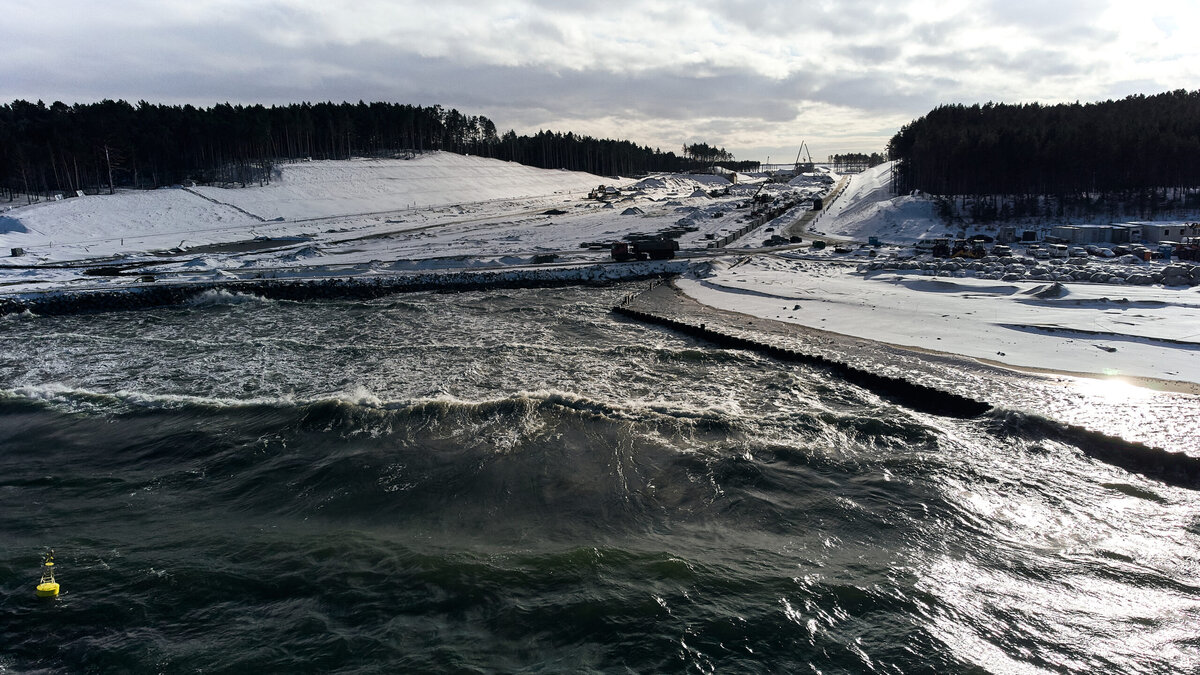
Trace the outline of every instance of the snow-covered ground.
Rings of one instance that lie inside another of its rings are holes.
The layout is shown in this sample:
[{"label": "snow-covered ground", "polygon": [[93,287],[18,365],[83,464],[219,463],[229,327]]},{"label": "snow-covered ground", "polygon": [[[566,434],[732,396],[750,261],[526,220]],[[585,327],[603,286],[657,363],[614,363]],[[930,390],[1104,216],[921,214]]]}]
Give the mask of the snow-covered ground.
[{"label": "snow-covered ground", "polygon": [[908,195],[896,196],[891,193],[891,161],[854,175],[850,175],[841,195],[831,204],[813,228],[823,234],[864,241],[873,236],[890,243],[911,243],[921,239],[945,236],[951,232],[936,215],[934,202],[927,197]]},{"label": "snow-covered ground", "polygon": [[780,256],[756,256],[734,266],[716,262],[706,274],[676,282],[687,294],[710,306],[904,346],[959,354],[1011,366],[1077,373],[1121,375],[1200,383],[1200,293],[1193,289],[1029,282],[1007,283],[984,279],[921,276],[919,272],[879,271],[861,275],[855,266]]},{"label": "snow-covered ground", "polygon": [[[867,249],[840,255],[827,249],[821,253],[757,255],[731,264],[717,262],[695,278],[679,280],[678,285],[693,298],[715,307],[914,348],[954,353],[1013,367],[1097,375],[1115,375],[1200,383],[1200,287],[1083,283],[1067,274],[1087,269],[1086,277],[1127,274],[1129,265],[1113,260],[1058,266],[1043,262],[1027,269],[1024,278],[1001,281],[1003,263],[1020,263],[1023,259],[1000,259],[991,264],[938,266],[904,261],[913,254],[887,248],[877,260],[866,259]],[[933,202],[927,196],[893,196],[890,191],[890,163],[852,176],[841,194],[811,227],[813,231],[863,242],[873,236],[890,243],[903,243],[952,234],[935,214]],[[1150,273],[1167,269],[1164,263],[1140,264],[1136,271]],[[898,263],[893,265],[871,264],[889,258]]]},{"label": "snow-covered ground", "polygon": [[[0,251],[22,247],[26,256],[0,260],[0,284],[14,292],[69,286],[132,283],[140,273],[175,279],[297,274],[297,270],[371,265],[400,270],[463,269],[533,264],[554,257],[556,264],[589,264],[609,260],[608,250],[585,244],[610,242],[635,234],[655,234],[673,228],[682,248],[706,249],[709,242],[744,226],[758,182],[731,184],[726,178],[708,175],[652,176],[639,181],[557,170],[545,170],[491,159],[436,152],[408,160],[320,161],[281,165],[270,185],[241,188],[189,187],[88,196],[12,208],[0,215]],[[84,277],[83,267],[130,265],[123,278]],[[603,201],[588,199],[588,192],[602,184],[620,188],[620,192]]]},{"label": "snow-covered ground", "polygon": [[203,187],[121,192],[115,195],[88,196],[15,208],[3,215],[8,226],[0,227],[0,247],[23,247],[37,261],[61,261],[140,253],[160,249],[193,249],[199,246],[242,241],[259,237],[310,237],[315,240],[335,239],[326,235],[401,231],[471,215],[495,215],[547,208],[581,196],[600,183],[613,180],[577,172],[543,170],[507,162],[443,153],[431,153],[412,160],[360,160],[309,162],[281,165],[270,185],[228,189]]},{"label": "snow-covered ground", "polygon": [[[608,250],[587,244],[673,230],[685,255],[724,254],[707,248],[714,239],[748,228],[751,199],[760,191],[780,199],[826,194],[836,177],[812,176],[784,184],[762,184],[763,177],[740,177],[737,185],[720,176],[651,176],[638,181],[535,168],[478,157],[433,152],[411,160],[357,160],[281,165],[271,185],[236,189],[195,187],[85,197],[11,208],[0,214],[0,251],[21,247],[27,255],[0,260],[0,294],[137,284],[146,273],[162,280],[246,279],[260,277],[371,275],[433,270],[487,269],[533,265],[583,266],[609,260]],[[712,306],[911,347],[961,354],[1017,367],[1200,382],[1200,291],[1195,287],[1132,286],[1023,279],[1006,281],[967,271],[950,276],[926,269],[857,269],[853,256],[826,251],[766,254],[743,248],[750,257],[711,258],[705,274],[678,282],[687,293]],[[890,195],[888,164],[853,176],[812,227],[819,232],[860,241],[874,235],[887,242],[907,242],[947,233],[926,197]],[[731,248],[760,246],[763,240],[800,217],[798,211],[746,232]],[[619,187],[621,193],[603,201],[588,198],[587,192],[601,184]],[[84,269],[104,266],[125,272],[119,277],[87,276]]]}]

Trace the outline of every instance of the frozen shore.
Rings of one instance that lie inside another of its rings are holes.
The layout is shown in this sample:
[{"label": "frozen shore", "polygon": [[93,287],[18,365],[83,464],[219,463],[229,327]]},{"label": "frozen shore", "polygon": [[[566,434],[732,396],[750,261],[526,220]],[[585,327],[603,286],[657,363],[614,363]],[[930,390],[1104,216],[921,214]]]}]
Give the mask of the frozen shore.
[{"label": "frozen shore", "polygon": [[1142,287],[1026,281],[1007,282],[967,277],[930,277],[920,272],[880,271],[863,274],[853,265],[776,256],[755,256],[734,264],[714,263],[705,274],[678,281],[680,289],[697,300],[711,306],[915,349],[948,352],[1007,367],[1096,376],[1121,376],[1171,382],[1176,389],[1197,393],[1200,375],[1200,292],[1192,288]]},{"label": "frozen shore", "polygon": [[909,347],[881,341],[866,335],[853,335],[752,313],[754,303],[711,303],[712,296],[695,297],[687,288],[696,282],[681,278],[639,294],[628,304],[631,308],[756,342],[775,345],[892,378],[900,379],[963,397],[985,401],[997,407],[985,424],[1007,425],[1006,416],[1021,418],[1032,415],[1134,442],[1200,457],[1200,431],[1191,421],[1200,402],[1196,387],[1188,382],[1084,376],[1048,369],[1036,372],[945,351]]}]

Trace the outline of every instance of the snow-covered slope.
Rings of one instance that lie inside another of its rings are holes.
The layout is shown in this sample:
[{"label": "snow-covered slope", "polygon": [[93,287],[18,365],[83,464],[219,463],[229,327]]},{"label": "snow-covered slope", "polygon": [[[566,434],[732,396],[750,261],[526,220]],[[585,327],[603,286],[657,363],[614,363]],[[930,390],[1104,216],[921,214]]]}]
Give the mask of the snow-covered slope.
[{"label": "snow-covered slope", "polygon": [[220,202],[230,204],[268,220],[279,218],[294,220],[388,212],[403,209],[561,193],[586,192],[600,183],[613,183],[611,179],[580,172],[540,169],[509,162],[437,151],[410,160],[366,159],[311,162],[283,165],[271,184],[261,188],[247,189],[196,188],[197,192]]},{"label": "snow-covered slope", "polygon": [[841,196],[830,205],[821,222],[821,230],[829,234],[864,241],[872,235],[890,243],[910,243],[923,238],[944,236],[948,229],[936,214],[934,202],[926,196],[896,196],[891,193],[891,161],[851,176]]},{"label": "snow-covered slope", "polygon": [[106,255],[150,242],[149,247],[172,247],[202,231],[205,241],[224,236],[236,239],[246,238],[247,232],[258,220],[229,206],[214,203],[183,189],[162,189],[151,191],[125,191],[112,195],[95,195],[23,206],[5,213],[3,217],[10,225],[0,229],[0,248],[23,247],[46,259],[60,259],[91,255]]},{"label": "snow-covered slope", "polygon": [[614,183],[612,179],[579,172],[540,169],[498,160],[437,152],[406,160],[357,160],[308,162],[281,166],[271,185],[232,189],[202,187],[120,192],[114,195],[86,196],[13,208],[0,216],[0,251],[18,247],[29,250],[30,258],[43,261],[68,260],[247,240],[257,237],[293,236],[314,230],[311,220],[341,218],[340,228],[365,228],[379,225],[361,216],[392,213],[408,209],[428,209],[498,200],[579,197],[599,183]]},{"label": "snow-covered slope", "polygon": [[[700,248],[744,226],[750,212],[746,198],[758,189],[757,184],[731,185],[724,177],[708,175],[666,175],[647,178],[634,186],[630,180],[557,170],[544,170],[491,159],[438,152],[407,160],[358,160],[307,162],[279,166],[270,185],[239,188],[191,187],[84,197],[11,209],[0,216],[0,247],[25,248],[27,255],[0,262],[0,283],[12,290],[45,288],[70,282],[91,285],[126,281],[139,275],[132,272],[121,279],[83,275],[83,269],[57,267],[57,263],[132,264],[163,279],[209,274],[275,275],[285,269],[396,264],[405,269],[439,269],[543,263],[588,264],[611,258],[602,244],[631,236],[669,233],[679,238],[680,248]],[[590,199],[587,194],[600,183],[619,188],[602,200]]]}]

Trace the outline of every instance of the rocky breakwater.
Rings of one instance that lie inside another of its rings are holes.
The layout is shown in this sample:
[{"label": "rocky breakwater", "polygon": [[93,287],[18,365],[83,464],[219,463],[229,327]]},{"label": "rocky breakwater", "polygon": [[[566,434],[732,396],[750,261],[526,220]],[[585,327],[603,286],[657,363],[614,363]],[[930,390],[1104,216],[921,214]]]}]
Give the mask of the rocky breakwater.
[{"label": "rocky breakwater", "polygon": [[[921,351],[708,307],[682,294],[670,283],[662,283],[628,297],[612,311],[633,320],[655,325],[726,348],[753,351],[778,360],[814,366],[905,407],[925,413],[975,420],[1000,435],[1021,435],[1021,429],[1032,424],[1047,435],[1075,445],[1095,459],[1183,487],[1200,490],[1200,457],[1181,451],[1170,450],[1045,417],[1036,406],[1020,405],[1020,401],[1030,402],[1046,396],[1040,378],[950,354]],[[1000,393],[999,400],[985,400]],[[981,389],[980,380],[991,383]]]},{"label": "rocky breakwater", "polygon": [[578,285],[599,285],[677,275],[688,269],[687,261],[658,262],[589,265],[580,267],[540,267],[495,271],[428,272],[411,274],[392,273],[342,277],[306,277],[235,280],[142,283],[111,288],[95,288],[84,290],[58,290],[0,296],[0,315],[28,312],[41,315],[55,315],[128,310],[183,304],[207,292],[218,291],[283,300],[302,301],[341,298],[369,299],[396,293],[438,290],[461,291],[507,288],[556,287]]},{"label": "rocky breakwater", "polygon": [[624,305],[613,307],[615,313],[644,322],[660,325],[680,333],[708,341],[726,348],[753,350],[780,360],[802,363],[827,369],[838,377],[911,408],[939,415],[964,418],[976,417],[989,411],[992,407],[984,402],[910,381],[903,378],[888,376],[819,354],[806,352],[760,339],[756,339],[699,323],[689,322]]}]

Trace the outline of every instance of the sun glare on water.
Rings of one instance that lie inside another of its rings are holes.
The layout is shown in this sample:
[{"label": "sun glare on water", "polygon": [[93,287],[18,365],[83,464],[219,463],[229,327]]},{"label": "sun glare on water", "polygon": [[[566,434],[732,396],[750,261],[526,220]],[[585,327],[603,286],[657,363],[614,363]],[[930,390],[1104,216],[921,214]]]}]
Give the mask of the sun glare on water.
[{"label": "sun glare on water", "polygon": [[1134,384],[1120,377],[1110,377],[1103,379],[1080,379],[1077,385],[1082,392],[1103,402],[1111,404],[1132,403],[1143,401],[1154,395],[1152,391]]}]

